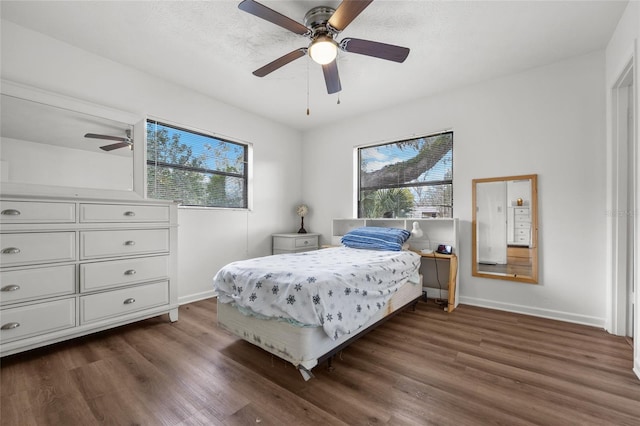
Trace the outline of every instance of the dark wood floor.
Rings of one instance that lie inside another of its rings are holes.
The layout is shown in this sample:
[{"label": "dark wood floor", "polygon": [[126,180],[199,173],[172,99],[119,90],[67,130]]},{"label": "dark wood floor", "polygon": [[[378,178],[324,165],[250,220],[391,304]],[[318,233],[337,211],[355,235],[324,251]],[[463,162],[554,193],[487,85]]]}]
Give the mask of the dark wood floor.
[{"label": "dark wood floor", "polygon": [[640,425],[640,382],[632,372],[632,349],[626,340],[589,327],[461,305],[449,315],[432,303],[419,302],[417,310],[400,314],[344,350],[331,373],[322,365],[313,370],[317,377],[306,383],[294,367],[217,328],[215,300],[211,299],[180,307],[180,320],[172,325],[165,316],[1,360],[1,425],[89,425],[94,424],[139,425],[360,425],[371,424],[416,425]]}]

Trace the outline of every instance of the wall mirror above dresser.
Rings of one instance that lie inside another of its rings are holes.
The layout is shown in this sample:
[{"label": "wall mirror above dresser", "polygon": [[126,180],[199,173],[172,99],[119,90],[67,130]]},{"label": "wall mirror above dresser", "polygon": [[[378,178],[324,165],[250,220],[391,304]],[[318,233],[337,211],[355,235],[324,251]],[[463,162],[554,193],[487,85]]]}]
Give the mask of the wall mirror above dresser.
[{"label": "wall mirror above dresser", "polygon": [[472,198],[472,276],[508,280],[526,283],[538,283],[538,243],[537,174],[478,179],[473,179]]},{"label": "wall mirror above dresser", "polygon": [[143,155],[144,133],[144,122],[137,119],[134,115],[7,81],[3,80],[0,98],[2,149],[0,159],[0,182],[3,194],[33,194],[87,196],[99,193],[101,197],[111,194],[120,198],[142,198],[144,194],[142,179],[142,171],[137,164]]}]

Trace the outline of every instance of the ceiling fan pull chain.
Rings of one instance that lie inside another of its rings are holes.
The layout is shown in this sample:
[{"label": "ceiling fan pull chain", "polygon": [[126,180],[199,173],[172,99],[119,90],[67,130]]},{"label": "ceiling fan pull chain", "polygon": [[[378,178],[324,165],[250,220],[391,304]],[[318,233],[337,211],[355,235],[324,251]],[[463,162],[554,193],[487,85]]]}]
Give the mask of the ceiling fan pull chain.
[{"label": "ceiling fan pull chain", "polygon": [[310,115],[309,100],[310,95],[309,94],[309,62],[307,59],[307,104],[306,115],[308,116]]}]

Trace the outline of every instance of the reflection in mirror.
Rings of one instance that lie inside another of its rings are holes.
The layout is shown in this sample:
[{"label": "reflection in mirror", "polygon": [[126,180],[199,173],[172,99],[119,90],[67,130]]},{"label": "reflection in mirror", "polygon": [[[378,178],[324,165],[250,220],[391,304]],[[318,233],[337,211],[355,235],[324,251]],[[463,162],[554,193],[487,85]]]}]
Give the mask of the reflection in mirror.
[{"label": "reflection in mirror", "polygon": [[[101,189],[127,191],[133,191],[133,152],[126,136],[132,134],[133,128],[131,124],[116,121],[8,95],[2,93],[0,108],[2,147],[0,162],[1,176],[0,181],[4,184],[19,184]],[[99,148],[120,143],[123,147],[107,151]],[[99,138],[85,137],[86,134],[100,135]]]},{"label": "reflection in mirror", "polygon": [[528,175],[514,176],[473,180],[472,265],[472,274],[476,276],[532,283],[538,283],[537,212],[537,175]]}]

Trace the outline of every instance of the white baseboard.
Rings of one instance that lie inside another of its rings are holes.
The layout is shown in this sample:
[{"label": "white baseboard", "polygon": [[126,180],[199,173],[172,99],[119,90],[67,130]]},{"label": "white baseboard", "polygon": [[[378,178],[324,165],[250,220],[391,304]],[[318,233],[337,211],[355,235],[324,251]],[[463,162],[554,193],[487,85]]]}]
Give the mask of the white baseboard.
[{"label": "white baseboard", "polygon": [[636,355],[634,361],[634,366],[633,370],[639,380],[640,378],[640,357]]},{"label": "white baseboard", "polygon": [[214,297],[218,296],[217,295],[214,290],[209,290],[204,292],[193,294],[178,297],[178,301],[179,305],[182,305]]},{"label": "white baseboard", "polygon": [[605,323],[605,318],[594,317],[566,312],[539,308],[521,305],[498,302],[490,300],[462,296],[459,303],[499,310],[545,318],[585,325],[596,327],[604,329]]}]

